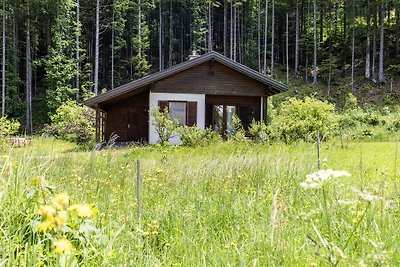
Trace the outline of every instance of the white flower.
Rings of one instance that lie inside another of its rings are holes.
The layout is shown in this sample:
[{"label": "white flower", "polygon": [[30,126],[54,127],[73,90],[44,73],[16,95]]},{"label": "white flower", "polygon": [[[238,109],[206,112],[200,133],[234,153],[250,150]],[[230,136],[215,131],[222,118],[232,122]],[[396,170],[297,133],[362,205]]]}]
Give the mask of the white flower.
[{"label": "white flower", "polygon": [[356,200],[343,200],[339,199],[338,202],[340,205],[344,205],[344,206],[348,205],[348,206],[360,204],[360,201]]},{"label": "white flower", "polygon": [[361,191],[353,188],[353,191],[362,199],[368,202],[370,202],[378,200],[382,200],[384,198],[379,196],[378,196],[371,193],[367,191]]},{"label": "white flower", "polygon": [[328,170],[320,170],[316,172],[306,175],[306,179],[304,182],[300,183],[300,186],[308,189],[319,188],[326,182],[333,178],[337,178],[343,176],[351,176],[351,174],[346,171],[335,171],[331,169],[326,169]]}]

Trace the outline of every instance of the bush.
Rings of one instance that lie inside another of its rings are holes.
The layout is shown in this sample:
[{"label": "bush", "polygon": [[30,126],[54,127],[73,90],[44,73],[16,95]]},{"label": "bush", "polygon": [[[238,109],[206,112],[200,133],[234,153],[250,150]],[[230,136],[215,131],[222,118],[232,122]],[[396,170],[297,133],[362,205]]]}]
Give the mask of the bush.
[{"label": "bush", "polygon": [[278,114],[273,120],[273,124],[272,126],[275,132],[276,137],[285,141],[290,142],[300,140],[308,141],[316,139],[317,130],[320,132],[320,136],[324,139],[331,137],[338,127],[338,117],[336,113],[334,105],[311,97],[307,97],[303,100],[295,98],[289,98],[287,101],[283,102],[278,110]]},{"label": "bush", "polygon": [[253,120],[251,124],[249,129],[249,133],[252,137],[252,139],[256,142],[268,142],[269,140],[269,136],[270,132],[268,126],[264,123]]},{"label": "bush", "polygon": [[154,118],[152,122],[153,127],[154,126],[157,133],[159,137],[159,141],[162,145],[166,145],[169,144],[169,139],[177,135],[177,130],[179,126],[179,122],[176,120],[171,120],[170,117],[169,112],[167,106],[163,111],[158,107],[156,108],[155,108],[150,111],[150,115]]},{"label": "bush", "polygon": [[200,129],[195,126],[184,126],[179,128],[180,138],[182,142],[182,145],[191,147],[202,146],[210,144],[215,143],[221,140],[221,136],[216,132],[209,128],[204,129]]},{"label": "bush", "polygon": [[18,132],[20,125],[21,124],[17,121],[12,119],[12,120],[7,119],[6,115],[2,117],[0,117],[0,149],[3,148],[8,141],[8,137]]},{"label": "bush", "polygon": [[75,143],[81,146],[88,146],[94,144],[95,134],[95,115],[93,111],[83,106],[78,104],[74,101],[68,101],[62,105],[57,109],[55,114],[51,116],[51,124],[45,126],[45,132],[57,138]]}]

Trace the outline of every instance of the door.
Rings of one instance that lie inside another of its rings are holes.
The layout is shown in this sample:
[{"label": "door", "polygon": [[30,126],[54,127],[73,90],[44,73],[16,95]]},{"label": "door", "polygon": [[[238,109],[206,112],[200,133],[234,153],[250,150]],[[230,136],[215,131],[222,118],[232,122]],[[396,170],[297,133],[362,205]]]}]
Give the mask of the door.
[{"label": "door", "polygon": [[136,114],[137,113],[132,110],[129,110],[128,112],[128,116],[127,135],[127,140],[128,142],[137,140],[137,137],[135,136],[138,129],[138,119]]},{"label": "door", "polygon": [[234,129],[233,120],[236,113],[236,106],[228,105],[214,105],[213,108],[213,114],[212,119],[213,117],[212,128],[213,130],[218,132],[224,137],[230,136],[234,134]]}]

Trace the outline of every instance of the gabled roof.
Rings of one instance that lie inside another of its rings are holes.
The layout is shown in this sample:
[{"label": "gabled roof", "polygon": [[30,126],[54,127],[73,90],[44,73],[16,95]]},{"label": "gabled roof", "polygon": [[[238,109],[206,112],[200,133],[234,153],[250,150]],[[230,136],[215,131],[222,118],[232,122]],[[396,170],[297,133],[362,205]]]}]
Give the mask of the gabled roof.
[{"label": "gabled roof", "polygon": [[288,90],[287,86],[254,70],[244,65],[234,61],[226,57],[215,51],[211,51],[194,59],[183,62],[174,66],[158,72],[128,83],[100,95],[94,97],[85,101],[85,105],[92,107],[94,107],[98,104],[112,99],[145,86],[193,67],[209,61],[214,60],[220,63],[241,73],[275,89],[276,93],[278,93]]}]

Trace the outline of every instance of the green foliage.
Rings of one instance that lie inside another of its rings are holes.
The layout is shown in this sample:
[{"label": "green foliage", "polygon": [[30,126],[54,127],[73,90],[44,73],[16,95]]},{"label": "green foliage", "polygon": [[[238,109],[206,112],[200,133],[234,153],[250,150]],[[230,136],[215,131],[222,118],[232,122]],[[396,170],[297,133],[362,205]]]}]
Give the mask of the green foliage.
[{"label": "green foliage", "polygon": [[308,141],[312,141],[316,140],[317,131],[319,131],[322,138],[325,139],[332,137],[338,127],[338,119],[334,105],[311,97],[306,97],[302,100],[295,98],[290,98],[286,101],[282,103],[278,110],[277,116],[273,120],[271,127],[274,129],[276,138],[281,139],[287,142],[291,142],[301,140]]},{"label": "green foliage", "polygon": [[253,120],[249,128],[249,133],[252,137],[252,139],[256,142],[264,143],[269,141],[270,130],[268,126],[263,122],[261,122]]},{"label": "green foliage", "polygon": [[204,129],[200,129],[196,126],[183,126],[179,128],[180,140],[182,141],[182,145],[192,147],[203,146],[215,143],[221,141],[221,136],[216,132],[209,128]]},{"label": "green foliage", "polygon": [[177,131],[179,126],[179,122],[176,120],[171,120],[170,117],[169,112],[167,106],[162,112],[158,106],[150,111],[150,115],[153,117],[152,124],[154,126],[157,133],[159,137],[159,142],[163,145],[168,145],[169,143],[169,139],[177,135]]},{"label": "green foliage", "polygon": [[[232,124],[230,127],[232,127],[234,133],[228,134],[228,139],[241,142],[241,141],[245,141],[247,140],[245,134],[246,134],[243,128],[243,127],[240,119],[235,113],[232,118]],[[229,128],[229,124],[228,127]]]},{"label": "green foliage", "polygon": [[68,101],[60,106],[57,110],[55,114],[51,116],[51,124],[45,128],[45,132],[57,138],[68,141],[73,142],[81,146],[89,147],[93,144],[94,140],[95,131],[94,124],[94,112],[88,108],[78,104],[74,101]]},{"label": "green foliage", "polygon": [[17,121],[13,119],[10,120],[5,116],[1,117],[0,118],[0,149],[2,149],[8,142],[8,138],[9,136],[14,134],[17,133],[20,127],[20,123]]}]

